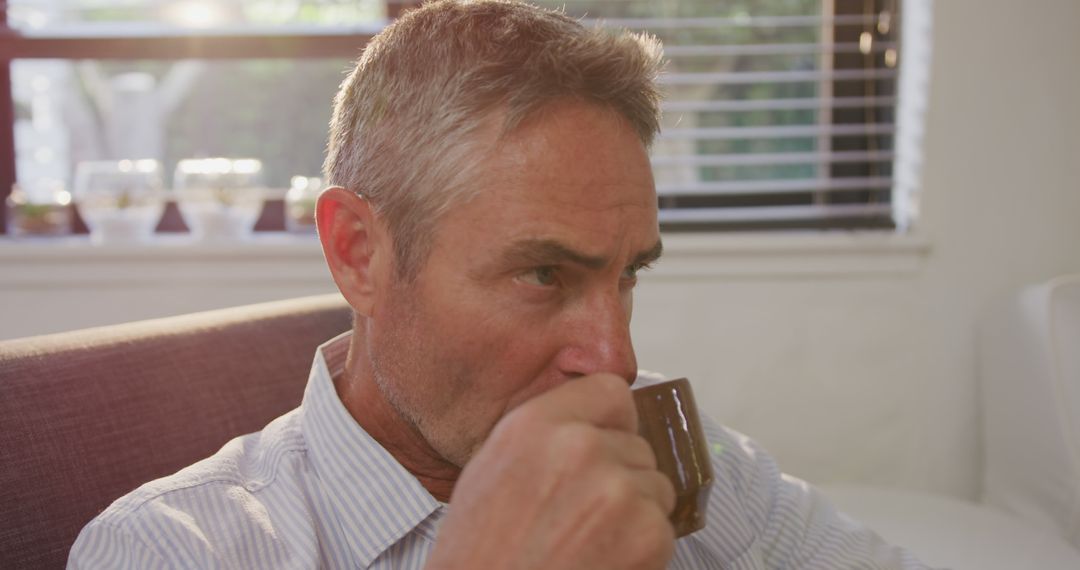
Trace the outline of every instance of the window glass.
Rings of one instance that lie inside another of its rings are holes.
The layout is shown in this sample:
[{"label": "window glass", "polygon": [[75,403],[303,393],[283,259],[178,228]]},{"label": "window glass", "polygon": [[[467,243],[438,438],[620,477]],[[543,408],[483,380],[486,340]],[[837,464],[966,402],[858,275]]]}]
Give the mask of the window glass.
[{"label": "window glass", "polygon": [[258,158],[263,162],[264,183],[273,188],[288,188],[291,176],[316,176],[320,173],[333,96],[351,62],[346,60],[316,59],[282,60],[258,60],[178,61],[129,61],[17,60],[13,65],[13,93],[16,105],[16,142],[17,170],[20,181],[55,177],[69,183],[75,166],[79,161],[152,158],[162,161],[167,182],[177,161],[187,158],[222,157]]},{"label": "window glass", "polygon": [[378,21],[386,17],[385,1],[379,0],[100,0],[11,0],[7,2],[9,25],[26,30],[42,30],[92,26],[121,30],[137,25],[144,29],[147,25],[181,28],[223,28],[299,24],[337,26]]},{"label": "window glass", "polygon": [[890,227],[893,117],[896,75],[896,0],[733,0],[722,2],[711,0],[552,0],[539,3],[615,28],[647,31],[663,40],[667,66],[661,80],[664,95],[662,129],[652,154],[661,206],[661,224],[667,229],[757,229],[824,227]]}]

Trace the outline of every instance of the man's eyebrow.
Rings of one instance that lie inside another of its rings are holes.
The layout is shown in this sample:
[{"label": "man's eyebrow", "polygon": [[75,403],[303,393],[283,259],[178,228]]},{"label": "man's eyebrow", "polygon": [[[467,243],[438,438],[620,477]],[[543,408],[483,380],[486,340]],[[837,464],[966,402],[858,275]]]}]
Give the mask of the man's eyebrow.
[{"label": "man's eyebrow", "polygon": [[593,269],[602,269],[607,263],[607,259],[601,256],[591,256],[575,250],[555,240],[547,239],[526,239],[515,242],[505,250],[502,256],[504,260],[510,264],[552,265],[567,261]]},{"label": "man's eyebrow", "polygon": [[[558,241],[549,239],[528,239],[515,242],[505,250],[502,256],[507,263],[513,265],[527,264],[532,265],[553,265],[566,261],[592,269],[603,269],[608,263],[608,258],[601,256],[593,256],[575,250]],[[662,253],[662,244],[659,239],[651,248],[638,253],[632,264],[636,266],[647,265],[657,260]]]},{"label": "man's eyebrow", "polygon": [[663,252],[663,246],[662,242],[659,238],[654,245],[650,249],[640,252],[635,258],[634,265],[639,266],[644,266],[649,265],[657,261],[661,256]]}]

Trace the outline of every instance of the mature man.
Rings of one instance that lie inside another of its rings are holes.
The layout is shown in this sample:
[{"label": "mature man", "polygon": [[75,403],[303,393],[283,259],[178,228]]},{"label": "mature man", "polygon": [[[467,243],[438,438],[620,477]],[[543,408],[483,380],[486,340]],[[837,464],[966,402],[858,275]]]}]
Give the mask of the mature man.
[{"label": "mature man", "polygon": [[501,1],[434,2],[403,17],[371,42],[337,97],[325,171],[332,183],[317,207],[320,238],[334,279],[356,314],[354,331],[319,348],[302,405],[255,434],[236,439],[211,458],[121,498],[83,530],[71,553],[70,567],[659,569],[664,568],[918,568],[918,562],[833,510],[807,485],[781,475],[771,460],[749,440],[710,423],[708,435],[724,451],[713,458],[716,477],[705,530],[676,541],[667,517],[674,504],[672,485],[657,471],[651,449],[635,434],[636,418],[628,386],[639,376],[628,329],[636,274],[660,256],[655,190],[646,150],[658,129],[658,43],[647,38],[588,30],[561,14]]}]

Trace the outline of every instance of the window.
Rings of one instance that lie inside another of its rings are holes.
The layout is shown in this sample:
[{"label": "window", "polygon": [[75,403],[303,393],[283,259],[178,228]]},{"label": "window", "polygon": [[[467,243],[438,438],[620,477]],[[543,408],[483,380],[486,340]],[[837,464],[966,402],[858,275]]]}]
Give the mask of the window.
[{"label": "window", "polygon": [[[11,0],[3,17],[9,32],[0,36],[0,124],[14,127],[0,130],[0,199],[16,180],[48,175],[70,181],[76,161],[97,158],[122,158],[134,149],[155,154],[169,173],[178,159],[199,156],[250,156],[264,160],[268,185],[285,189],[291,175],[315,176],[320,168],[331,99],[343,73],[369,37],[411,1],[260,0],[232,3],[195,0]],[[807,228],[892,228],[893,144],[898,55],[899,0],[537,0],[538,4],[564,8],[572,15],[618,27],[649,31],[663,39],[669,64],[662,81],[666,94],[663,131],[653,151],[663,227],[666,231]],[[259,224],[265,229],[281,229],[280,201],[271,203]],[[174,210],[158,229],[181,228]]]},{"label": "window", "polygon": [[[323,0],[230,2],[137,0],[9,1],[6,16],[13,33],[2,37],[10,61],[0,79],[0,93],[10,92],[11,132],[0,131],[0,195],[6,194],[16,177],[25,186],[45,177],[57,178],[70,185],[78,161],[150,157],[162,160],[164,173],[171,173],[178,159],[214,156],[261,158],[265,183],[274,190],[258,226],[262,229],[284,229],[282,197],[292,176],[316,176],[320,170],[332,97],[341,79],[366,42],[403,5],[375,0]],[[176,231],[185,229],[175,205],[170,205],[158,231]]]},{"label": "window", "polygon": [[[567,13],[602,20],[607,26],[649,31],[663,40],[669,67],[662,81],[666,92],[663,129],[653,153],[662,227],[667,231],[706,229],[735,230],[794,228],[892,228],[891,206],[894,117],[898,56],[898,1],[879,0],[691,0],[659,2],[651,0],[578,0],[565,2]],[[565,4],[562,0],[543,3],[554,6]]]}]

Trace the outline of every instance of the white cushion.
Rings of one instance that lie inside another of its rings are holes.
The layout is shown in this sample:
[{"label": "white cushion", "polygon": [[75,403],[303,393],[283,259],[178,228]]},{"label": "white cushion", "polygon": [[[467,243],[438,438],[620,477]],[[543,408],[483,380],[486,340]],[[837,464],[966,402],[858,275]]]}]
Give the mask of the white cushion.
[{"label": "white cushion", "polygon": [[1080,570],[1080,553],[1055,534],[988,506],[982,506],[949,497],[919,492],[867,487],[839,486],[822,486],[821,490],[832,500],[839,510],[871,527],[887,541],[907,548],[924,562],[934,567],[961,570],[1015,570],[1019,569],[1066,570]]},{"label": "white cushion", "polygon": [[980,338],[980,379],[984,417],[985,465],[983,502],[1013,513],[1055,532],[1080,549],[1080,275],[1072,275],[1028,288],[993,312],[982,324]]}]

